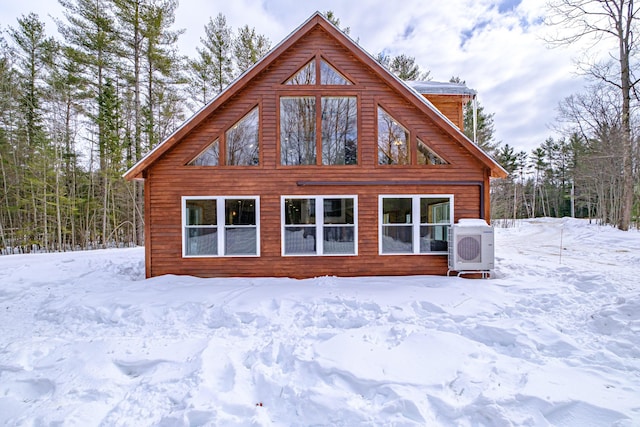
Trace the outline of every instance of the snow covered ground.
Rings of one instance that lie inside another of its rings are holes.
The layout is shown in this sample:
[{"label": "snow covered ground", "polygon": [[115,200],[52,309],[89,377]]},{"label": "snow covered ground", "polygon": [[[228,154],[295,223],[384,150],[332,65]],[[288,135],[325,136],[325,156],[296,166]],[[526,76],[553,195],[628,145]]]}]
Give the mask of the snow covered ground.
[{"label": "snow covered ground", "polygon": [[274,279],[200,279],[173,275],[145,280],[142,248],[0,257],[0,425],[67,426],[581,426],[639,426],[640,417],[640,232],[624,232],[571,219],[539,219],[521,222],[515,229],[496,229],[496,269],[490,281],[428,276],[351,278],[322,277],[308,280]]}]

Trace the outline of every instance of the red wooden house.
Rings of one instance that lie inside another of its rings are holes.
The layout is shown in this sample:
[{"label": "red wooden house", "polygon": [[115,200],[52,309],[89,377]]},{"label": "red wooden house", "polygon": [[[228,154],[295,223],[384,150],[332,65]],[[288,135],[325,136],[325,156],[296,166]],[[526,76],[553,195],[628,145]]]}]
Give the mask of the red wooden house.
[{"label": "red wooden house", "polygon": [[283,276],[287,277],[440,274],[447,272],[447,227],[460,218],[489,218],[489,177],[503,177],[507,173],[462,133],[462,108],[471,93],[459,85],[415,84],[415,89],[398,79],[319,13],[315,14],[127,172],[124,178],[144,180],[146,275],[181,274],[200,276]]}]

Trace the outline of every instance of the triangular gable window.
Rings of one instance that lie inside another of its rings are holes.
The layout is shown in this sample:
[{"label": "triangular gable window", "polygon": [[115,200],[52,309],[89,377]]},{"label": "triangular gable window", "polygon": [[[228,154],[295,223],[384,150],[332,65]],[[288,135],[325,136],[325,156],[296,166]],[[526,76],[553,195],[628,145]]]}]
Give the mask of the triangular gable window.
[{"label": "triangular gable window", "polygon": [[324,85],[351,85],[352,83],[348,80],[340,73],[334,68],[325,61],[321,60],[320,68],[321,84]]},{"label": "triangular gable window", "polygon": [[306,64],[306,65],[284,83],[290,85],[312,85],[316,84],[316,73],[315,60],[312,60]]},{"label": "triangular gable window", "polygon": [[218,166],[219,162],[219,142],[217,139],[191,161],[188,164],[188,166]]},{"label": "triangular gable window", "polygon": [[444,165],[449,163],[445,160],[418,138],[417,141],[417,158],[418,164],[423,165]]},{"label": "triangular gable window", "polygon": [[[285,82],[286,85],[313,85],[317,84],[316,65],[316,60],[314,59],[309,62]],[[352,83],[338,71],[323,59],[320,59],[320,85],[351,85]]]}]

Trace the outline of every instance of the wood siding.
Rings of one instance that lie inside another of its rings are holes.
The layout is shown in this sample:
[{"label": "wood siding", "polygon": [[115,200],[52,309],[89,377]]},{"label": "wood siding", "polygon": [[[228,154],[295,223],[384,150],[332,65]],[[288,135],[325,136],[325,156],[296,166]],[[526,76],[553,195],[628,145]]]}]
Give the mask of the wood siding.
[{"label": "wood siding", "polygon": [[[349,276],[382,275],[444,274],[447,270],[447,255],[379,255],[378,235],[379,231],[378,204],[380,194],[450,194],[454,196],[454,219],[488,217],[489,169],[431,119],[387,84],[371,69],[321,27],[315,27],[188,133],[176,144],[146,169],[145,202],[147,275],[182,274],[206,277],[249,276],[285,276],[297,278],[327,275]],[[294,93],[313,93],[321,89],[323,95],[349,95],[358,97],[358,164],[351,166],[279,166],[279,96]],[[260,200],[260,257],[182,258],[181,196],[258,196]],[[358,256],[281,256],[281,195],[358,195]],[[260,165],[204,167],[185,165],[257,104],[260,110]],[[418,137],[451,164],[445,165],[378,166],[377,161],[377,110],[379,104],[409,130],[412,147]],[[281,84],[318,53],[355,85],[326,88],[285,87]],[[326,185],[337,181],[341,185]]]},{"label": "wood siding", "polygon": [[465,104],[469,100],[468,97],[453,95],[440,95],[428,94],[423,96],[426,98],[440,111],[461,130],[464,131],[463,108]]}]

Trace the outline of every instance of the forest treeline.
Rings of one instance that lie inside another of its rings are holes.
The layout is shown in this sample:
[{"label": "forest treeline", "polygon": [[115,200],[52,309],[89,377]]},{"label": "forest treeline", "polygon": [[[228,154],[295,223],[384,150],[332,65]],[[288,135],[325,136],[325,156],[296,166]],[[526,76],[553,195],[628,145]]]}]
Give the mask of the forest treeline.
[{"label": "forest treeline", "polygon": [[[36,13],[26,14],[4,29],[0,37],[0,173],[3,181],[0,190],[0,253],[84,249],[144,244],[142,183],[124,181],[122,174],[267,52],[272,42],[248,26],[231,29],[222,13],[208,20],[194,57],[183,56],[178,50],[179,30],[173,29],[178,0],[59,0],[65,12],[57,22],[54,36]],[[543,141],[533,153],[515,152],[513,147],[494,140],[493,115],[478,107],[477,143],[499,160],[510,174],[508,179],[493,182],[492,195],[493,218],[571,215],[595,218],[614,225],[619,219],[621,166],[615,141],[620,133],[620,113],[615,106],[615,93],[602,86],[564,101],[561,117],[570,131],[565,139]],[[403,79],[429,79],[429,73],[422,71],[411,56],[378,54],[378,60]],[[466,132],[472,137],[472,107],[465,107]],[[340,21],[327,11],[328,18],[338,26]],[[638,145],[634,140],[635,160]]]},{"label": "forest treeline", "polygon": [[0,173],[2,177],[0,220],[0,248],[3,253],[78,249],[143,244],[143,185],[137,182],[125,182],[123,173],[173,131],[190,115],[204,105],[270,49],[270,41],[248,26],[232,29],[221,14],[208,20],[194,59],[180,54],[177,43],[181,33],[173,28],[178,1],[174,0],[60,0],[65,16],[57,21],[56,37],[51,35],[37,14],[24,15],[4,30],[0,39]]}]

